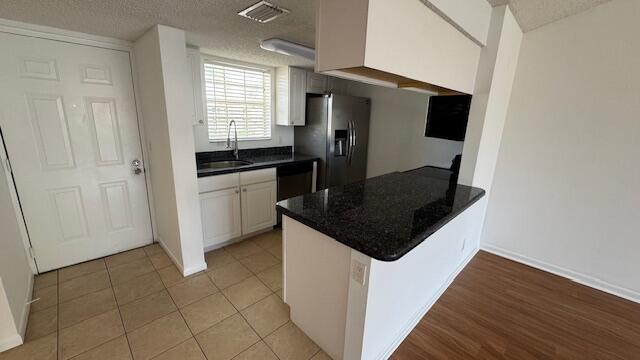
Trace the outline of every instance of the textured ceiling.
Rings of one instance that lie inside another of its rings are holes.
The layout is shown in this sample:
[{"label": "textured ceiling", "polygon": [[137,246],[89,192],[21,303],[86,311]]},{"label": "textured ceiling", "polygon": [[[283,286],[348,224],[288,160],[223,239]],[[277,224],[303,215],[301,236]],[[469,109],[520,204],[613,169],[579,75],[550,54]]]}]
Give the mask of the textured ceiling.
[{"label": "textured ceiling", "polygon": [[259,41],[272,37],[278,37],[314,47],[315,21],[314,0],[270,0],[276,4],[292,12],[264,25],[238,16],[236,13],[259,0],[0,0],[0,18],[19,21],[128,40],[135,40],[155,24],[163,24],[187,30],[187,42],[206,49],[215,55],[267,65],[313,65],[309,61],[265,51],[259,48]]},{"label": "textured ceiling", "polygon": [[516,19],[524,32],[529,31],[561,19],[584,11],[611,0],[486,0],[493,6],[503,5],[508,3]]},{"label": "textured ceiling", "polygon": [[[315,0],[269,0],[292,12],[266,24],[261,24],[238,16],[237,12],[259,0],[0,0],[0,18],[8,19],[128,40],[135,40],[155,24],[163,24],[187,30],[187,42],[205,49],[209,52],[219,56],[268,65],[293,65],[312,66],[311,62],[300,58],[287,56],[265,51],[259,48],[259,41],[273,37],[278,37],[313,47],[315,30]],[[494,6],[508,3],[521,27],[525,32],[604,3],[610,0],[486,0]]]}]

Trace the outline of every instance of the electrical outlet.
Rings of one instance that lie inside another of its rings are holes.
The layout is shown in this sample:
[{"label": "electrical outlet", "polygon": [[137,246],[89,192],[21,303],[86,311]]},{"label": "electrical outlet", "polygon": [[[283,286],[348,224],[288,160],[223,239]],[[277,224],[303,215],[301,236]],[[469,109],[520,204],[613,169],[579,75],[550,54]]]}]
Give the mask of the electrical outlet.
[{"label": "electrical outlet", "polygon": [[362,285],[364,285],[365,282],[367,266],[363,264],[356,260],[353,261],[352,272],[352,279]]}]

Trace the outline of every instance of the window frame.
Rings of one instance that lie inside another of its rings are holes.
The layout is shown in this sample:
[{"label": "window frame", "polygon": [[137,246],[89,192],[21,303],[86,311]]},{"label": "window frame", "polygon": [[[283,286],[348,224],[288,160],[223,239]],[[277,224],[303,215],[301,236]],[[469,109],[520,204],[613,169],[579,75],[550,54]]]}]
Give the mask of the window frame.
[{"label": "window frame", "polygon": [[[202,56],[201,69],[203,77],[202,95],[205,113],[207,140],[210,143],[217,143],[226,142],[226,138],[222,139],[211,139],[209,136],[209,122],[210,122],[207,102],[206,83],[205,76],[204,78],[205,71],[204,67],[206,63],[214,63],[220,65],[226,65],[251,69],[258,69],[269,73],[271,78],[270,111],[269,127],[270,129],[270,136],[266,137],[258,137],[246,138],[238,137],[238,142],[253,141],[265,141],[272,140],[275,129],[276,103],[276,89],[275,68],[270,66],[246,62],[224,58],[203,53]],[[231,136],[233,136],[233,128],[232,130]]]}]

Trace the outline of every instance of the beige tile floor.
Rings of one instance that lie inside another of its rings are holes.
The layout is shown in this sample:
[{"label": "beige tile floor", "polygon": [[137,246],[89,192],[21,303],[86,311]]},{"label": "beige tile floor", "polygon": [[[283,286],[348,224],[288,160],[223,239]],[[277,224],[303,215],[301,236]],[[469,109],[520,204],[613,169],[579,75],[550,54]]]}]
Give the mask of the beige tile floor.
[{"label": "beige tile floor", "polygon": [[289,308],[282,300],[282,243],[280,231],[272,231],[206,254],[207,270],[184,279],[160,246],[156,244],[43,274],[36,277],[34,285],[34,298],[40,298],[32,305],[27,328],[25,344],[0,354],[0,359],[85,360],[155,359],[262,360],[321,360],[329,358],[323,351],[289,320]]}]

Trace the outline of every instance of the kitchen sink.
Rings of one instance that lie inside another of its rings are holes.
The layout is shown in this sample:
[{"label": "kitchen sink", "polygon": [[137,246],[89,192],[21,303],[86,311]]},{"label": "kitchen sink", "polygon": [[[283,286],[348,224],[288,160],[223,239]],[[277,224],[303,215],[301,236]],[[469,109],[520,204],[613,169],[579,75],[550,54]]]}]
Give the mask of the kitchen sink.
[{"label": "kitchen sink", "polygon": [[244,160],[219,160],[221,161],[216,161],[203,163],[198,166],[202,169],[218,169],[238,167],[252,164],[252,162]]}]

